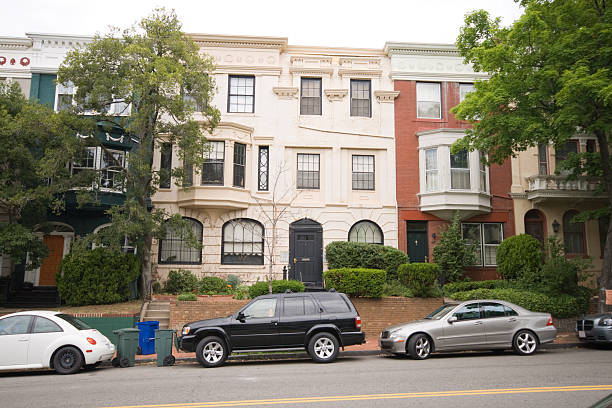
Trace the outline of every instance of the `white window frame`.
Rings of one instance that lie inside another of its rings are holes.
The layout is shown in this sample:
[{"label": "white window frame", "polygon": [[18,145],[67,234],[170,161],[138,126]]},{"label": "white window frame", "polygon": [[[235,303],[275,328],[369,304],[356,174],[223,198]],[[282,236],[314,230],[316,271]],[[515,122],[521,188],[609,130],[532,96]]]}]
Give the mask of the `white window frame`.
[{"label": "white window frame", "polygon": [[91,147],[86,147],[87,152],[92,151],[93,151],[94,155],[93,156],[93,163],[91,167],[87,166],[78,166],[79,163],[72,162],[71,170],[71,174],[73,175],[75,174],[75,170],[77,170],[77,172],[81,170],[96,170],[98,161],[98,148],[89,146]]},{"label": "white window frame", "polygon": [[[503,223],[474,223],[468,222],[466,223],[462,223],[461,231],[463,239],[466,239],[464,233],[464,226],[478,226],[479,236],[479,242],[472,244],[477,244],[477,252],[479,255],[479,260],[477,256],[477,261],[474,265],[476,266],[493,267],[497,266],[496,259],[497,249],[504,240],[504,236]],[[487,243],[485,239],[485,227],[489,227],[492,226],[496,226],[499,230],[501,241],[498,243]],[[487,254],[487,248],[496,248],[495,253],[495,263],[486,263]]]},{"label": "white window frame", "polygon": [[[442,119],[442,104],[441,87],[441,83],[437,82],[417,82],[416,85],[417,114],[417,118],[422,119]],[[438,116],[429,116],[421,115],[419,105],[422,103],[438,103]],[[437,100],[426,97],[423,94],[427,87],[432,87],[432,85],[437,85],[438,91],[438,96]]]},{"label": "white window frame", "polygon": [[[451,190],[461,190],[465,191],[467,190],[471,190],[471,175],[470,160],[470,156],[469,152],[464,150],[458,153],[465,153],[467,160],[467,167],[453,167],[452,158],[453,154],[449,151],[450,175],[450,186]],[[467,187],[453,187],[453,174],[459,175],[467,173],[468,177],[467,176],[468,183]]]},{"label": "white window frame", "polygon": [[459,86],[459,90],[460,102],[462,102],[469,93],[474,92],[475,88],[473,83],[460,83]]},{"label": "white window frame", "polygon": [[74,85],[70,82],[67,86],[57,83],[55,89],[55,98],[54,109],[57,113],[66,109],[60,109],[60,96],[70,96],[70,104],[65,106],[74,106],[74,99],[75,89]]},{"label": "white window frame", "polygon": [[[100,188],[105,190],[112,191],[122,191],[125,189],[124,186],[115,187],[114,174],[117,174],[125,170],[128,156],[128,152],[123,150],[108,149],[104,149],[101,153],[100,158]],[[119,153],[122,157],[122,161],[121,165],[122,169],[117,169],[116,166],[103,167],[103,163],[104,159],[106,153],[111,154],[115,153]],[[103,179],[113,181],[113,187],[108,187],[103,185]],[[106,172],[114,173],[112,179],[104,176]]]},{"label": "white window frame", "polygon": [[[440,189],[439,169],[438,162],[438,148],[431,148],[429,149],[425,149],[425,165],[426,191],[428,192],[439,191]],[[428,152],[433,152],[432,155],[435,159],[435,167],[431,168],[428,167],[429,161],[427,160]]]},{"label": "white window frame", "polygon": [[487,174],[487,167],[483,162],[482,164],[482,159],[486,157],[486,156],[483,152],[479,151],[478,150],[479,164],[478,162],[479,168],[479,184],[480,192],[487,193],[489,190]]}]

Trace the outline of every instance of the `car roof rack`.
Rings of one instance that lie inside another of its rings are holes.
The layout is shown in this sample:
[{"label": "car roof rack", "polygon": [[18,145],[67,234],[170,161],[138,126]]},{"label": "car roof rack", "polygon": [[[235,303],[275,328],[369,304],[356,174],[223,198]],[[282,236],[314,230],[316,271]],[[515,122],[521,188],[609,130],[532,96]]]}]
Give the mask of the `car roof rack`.
[{"label": "car roof rack", "polygon": [[336,289],[335,288],[331,288],[330,287],[329,292],[336,292]]},{"label": "car roof rack", "polygon": [[286,289],[284,293],[294,293],[290,290],[292,289]]}]

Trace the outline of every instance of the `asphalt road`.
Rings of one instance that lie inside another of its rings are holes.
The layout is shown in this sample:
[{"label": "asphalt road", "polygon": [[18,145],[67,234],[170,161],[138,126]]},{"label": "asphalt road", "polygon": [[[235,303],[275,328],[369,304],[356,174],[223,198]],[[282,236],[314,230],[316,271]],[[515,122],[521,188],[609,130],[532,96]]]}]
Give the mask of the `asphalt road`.
[{"label": "asphalt road", "polygon": [[0,404],[2,408],[33,407],[42,408],[154,406],[159,408],[248,406],[257,407],[437,407],[573,407],[587,407],[612,392],[612,350],[572,348],[544,350],[533,356],[521,357],[508,352],[500,355],[489,353],[464,353],[436,355],[425,361],[416,361],[403,358],[371,356],[343,357],[331,364],[315,364],[308,360],[231,362],[220,368],[206,369],[191,361],[168,367],[157,367],[151,364],[127,368],[101,367],[93,371],[67,376],[42,371],[0,373]]}]

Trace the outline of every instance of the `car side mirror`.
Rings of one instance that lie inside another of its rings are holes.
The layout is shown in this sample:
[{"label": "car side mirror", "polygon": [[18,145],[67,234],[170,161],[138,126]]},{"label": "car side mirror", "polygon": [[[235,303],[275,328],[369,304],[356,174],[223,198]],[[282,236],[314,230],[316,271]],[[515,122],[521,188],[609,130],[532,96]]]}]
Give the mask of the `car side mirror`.
[{"label": "car side mirror", "polygon": [[449,317],[447,321],[452,324],[452,323],[457,321],[458,320],[457,316],[452,315],[454,316]]},{"label": "car side mirror", "polygon": [[244,322],[245,320],[245,316],[243,312],[239,312],[236,317],[238,321]]}]

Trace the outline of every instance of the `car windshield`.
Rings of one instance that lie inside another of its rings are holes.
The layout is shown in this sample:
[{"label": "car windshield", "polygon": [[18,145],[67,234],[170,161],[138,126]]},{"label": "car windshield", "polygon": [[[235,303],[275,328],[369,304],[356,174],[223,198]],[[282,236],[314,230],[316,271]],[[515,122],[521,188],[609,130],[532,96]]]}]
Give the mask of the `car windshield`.
[{"label": "car windshield", "polygon": [[60,318],[66,321],[79,330],[88,330],[93,328],[88,325],[88,324],[77,318],[73,316],[66,314],[57,314],[56,317]]},{"label": "car windshield", "polygon": [[431,313],[424,318],[425,319],[438,320],[445,316],[445,315],[457,306],[456,304],[446,304],[441,306]]}]

